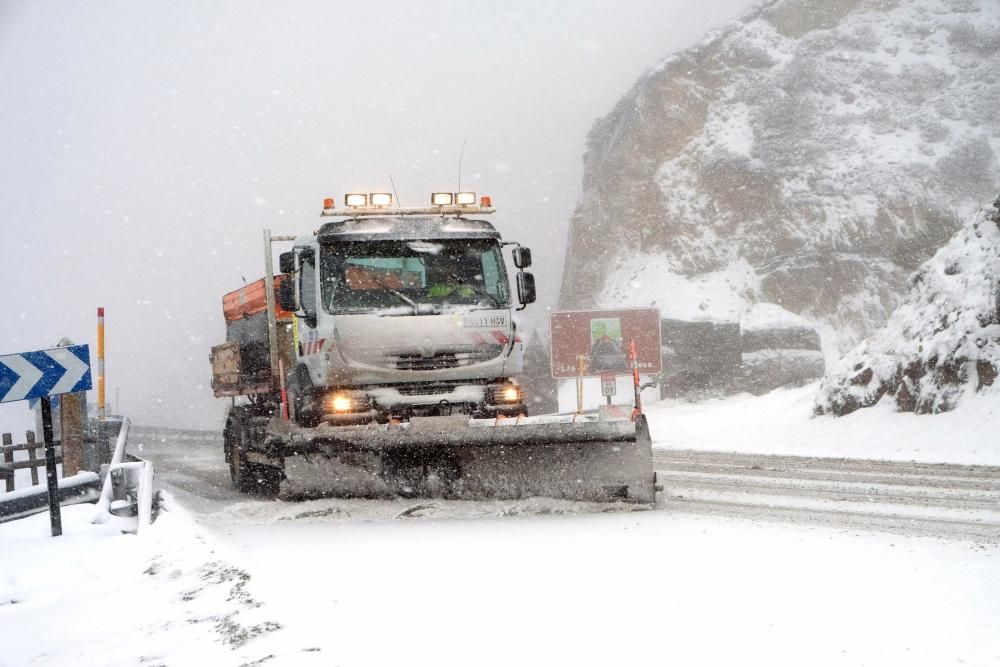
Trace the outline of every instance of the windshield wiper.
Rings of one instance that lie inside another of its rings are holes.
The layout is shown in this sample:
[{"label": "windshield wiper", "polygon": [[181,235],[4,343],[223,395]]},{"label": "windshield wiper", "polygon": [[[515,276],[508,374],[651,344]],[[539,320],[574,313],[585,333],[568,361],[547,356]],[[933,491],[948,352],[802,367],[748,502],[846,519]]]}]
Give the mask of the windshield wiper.
[{"label": "windshield wiper", "polygon": [[445,272],[446,275],[456,281],[461,285],[467,287],[482,296],[488,297],[493,303],[495,308],[500,309],[501,305],[499,299],[487,291],[479,288],[473,284],[464,282],[464,279],[450,272]]},{"label": "windshield wiper", "polygon": [[379,285],[383,287],[387,291],[391,293],[412,307],[415,315],[419,308],[418,304],[402,293],[393,288],[374,275],[369,275],[370,278]]}]

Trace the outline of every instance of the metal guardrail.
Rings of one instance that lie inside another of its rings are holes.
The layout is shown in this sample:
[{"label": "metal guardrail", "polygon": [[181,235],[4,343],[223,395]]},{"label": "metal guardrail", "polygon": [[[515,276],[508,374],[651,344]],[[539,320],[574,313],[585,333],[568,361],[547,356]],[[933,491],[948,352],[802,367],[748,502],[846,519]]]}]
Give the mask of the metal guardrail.
[{"label": "metal guardrail", "polygon": [[132,456],[127,456],[125,450],[130,420],[123,418],[113,454],[104,481],[93,523],[106,523],[113,516],[136,516],[136,533],[152,524],[153,490],[153,466],[151,462]]},{"label": "metal guardrail", "polygon": [[[135,533],[153,523],[153,463],[126,453],[126,446],[130,423],[127,418],[122,418],[113,453],[102,481],[98,473],[84,472],[59,480],[58,497],[59,506],[95,502],[98,506],[92,523],[105,523],[113,516],[136,517]],[[45,511],[49,508],[47,487],[43,484],[0,494],[0,523],[22,518]],[[15,465],[19,470],[35,463],[26,461]],[[23,445],[13,445],[17,450],[29,448],[34,443]],[[1,473],[9,468],[12,477],[15,466],[5,465]]]},{"label": "metal guardrail", "polygon": [[[0,495],[0,524],[47,511],[49,507],[47,485],[41,484]],[[94,502],[100,497],[100,478],[96,473],[84,472],[76,475],[58,480],[59,484],[57,497],[60,506]]]}]

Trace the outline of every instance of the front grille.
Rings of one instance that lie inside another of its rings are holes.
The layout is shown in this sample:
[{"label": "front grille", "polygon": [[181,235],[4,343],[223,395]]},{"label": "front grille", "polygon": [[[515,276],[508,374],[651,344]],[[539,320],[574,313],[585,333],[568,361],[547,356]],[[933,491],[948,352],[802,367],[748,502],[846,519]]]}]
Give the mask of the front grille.
[{"label": "front grille", "polygon": [[460,367],[488,361],[497,357],[502,353],[504,347],[498,345],[480,346],[463,351],[443,352],[428,356],[418,353],[403,353],[386,356],[387,365],[398,370],[408,370],[425,371],[445,369]]}]

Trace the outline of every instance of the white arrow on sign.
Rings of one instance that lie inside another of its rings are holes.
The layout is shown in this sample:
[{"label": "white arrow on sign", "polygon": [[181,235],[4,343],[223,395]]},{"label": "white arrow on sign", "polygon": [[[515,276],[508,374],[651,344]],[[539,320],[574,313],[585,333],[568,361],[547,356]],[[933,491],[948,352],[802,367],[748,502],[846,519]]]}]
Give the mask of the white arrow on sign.
[{"label": "white arrow on sign", "polygon": [[46,350],[46,354],[66,369],[65,373],[49,392],[51,395],[69,393],[72,389],[80,380],[89,368],[89,365],[80,360],[77,356],[65,348]]},{"label": "white arrow on sign", "polygon": [[24,358],[16,355],[11,355],[4,358],[4,364],[20,376],[17,381],[7,392],[6,396],[10,400],[16,400],[27,395],[42,377],[44,372]]}]

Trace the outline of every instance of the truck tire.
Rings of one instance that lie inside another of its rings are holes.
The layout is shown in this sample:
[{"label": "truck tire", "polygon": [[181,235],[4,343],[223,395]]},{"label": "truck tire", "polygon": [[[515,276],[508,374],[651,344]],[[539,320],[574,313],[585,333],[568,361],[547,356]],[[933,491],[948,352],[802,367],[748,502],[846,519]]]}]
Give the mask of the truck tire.
[{"label": "truck tire", "polygon": [[322,414],[316,410],[316,399],[311,380],[307,369],[300,363],[289,376],[288,391],[288,400],[293,421],[298,425],[307,428],[312,428],[318,426],[322,418]]},{"label": "truck tire", "polygon": [[226,459],[229,465],[232,489],[236,491],[255,495],[272,496],[278,493],[282,474],[279,468],[249,462],[246,455],[250,448],[252,420],[260,411],[246,406],[239,406],[231,410],[224,433],[226,452]]},{"label": "truck tire", "polygon": [[252,478],[249,474],[249,464],[246,459],[246,453],[249,437],[249,414],[243,406],[237,406],[230,411],[224,434],[226,454],[226,459],[229,465],[232,489],[236,491],[248,491],[252,485]]}]

